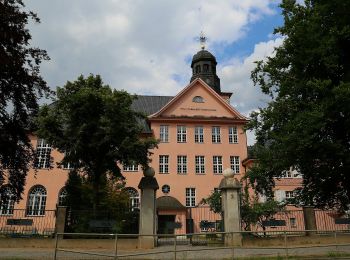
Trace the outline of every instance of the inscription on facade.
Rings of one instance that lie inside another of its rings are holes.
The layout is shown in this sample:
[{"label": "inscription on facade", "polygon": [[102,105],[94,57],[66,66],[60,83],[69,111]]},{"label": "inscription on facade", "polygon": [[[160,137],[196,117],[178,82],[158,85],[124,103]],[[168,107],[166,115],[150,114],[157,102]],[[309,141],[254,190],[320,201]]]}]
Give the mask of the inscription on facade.
[{"label": "inscription on facade", "polygon": [[180,108],[181,110],[194,111],[218,111],[215,109],[211,109],[207,108],[209,109],[203,108]]}]

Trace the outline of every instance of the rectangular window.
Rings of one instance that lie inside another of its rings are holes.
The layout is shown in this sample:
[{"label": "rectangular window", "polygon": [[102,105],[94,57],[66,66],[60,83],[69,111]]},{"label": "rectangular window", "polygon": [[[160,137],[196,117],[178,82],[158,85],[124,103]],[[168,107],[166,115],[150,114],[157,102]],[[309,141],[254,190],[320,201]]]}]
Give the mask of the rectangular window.
[{"label": "rectangular window", "polygon": [[222,156],[213,156],[213,170],[214,174],[221,174],[223,169],[222,160]]},{"label": "rectangular window", "polygon": [[186,174],[187,172],[187,156],[177,156],[177,173],[180,174]]},{"label": "rectangular window", "polygon": [[294,228],[297,226],[296,223],[296,218],[295,217],[291,217],[289,220],[290,220],[290,225],[293,229]]},{"label": "rectangular window", "polygon": [[34,162],[34,167],[38,169],[47,168],[51,167],[50,166],[50,162],[51,156],[50,157],[52,147],[43,139],[38,139],[37,144],[35,161]]},{"label": "rectangular window", "polygon": [[0,205],[1,203],[0,210],[0,215],[13,215],[14,211],[15,197],[13,193],[10,188],[7,187],[3,192],[2,195],[6,197],[2,199],[0,194]]},{"label": "rectangular window", "polygon": [[187,133],[186,126],[177,126],[177,142],[180,143],[185,143],[186,141],[186,137]]},{"label": "rectangular window", "polygon": [[[72,164],[70,162],[66,162],[62,165],[63,169],[68,170],[69,170],[73,169]],[[64,155],[66,156],[67,154],[65,151]]]},{"label": "rectangular window", "polygon": [[195,188],[186,188],[186,207],[195,207],[196,201],[196,192]]},{"label": "rectangular window", "polygon": [[232,126],[230,127],[229,128],[229,143],[232,144],[236,144],[238,143],[238,139],[237,128],[236,126]]},{"label": "rectangular window", "polygon": [[285,197],[286,199],[290,199],[294,198],[294,191],[285,191]]},{"label": "rectangular window", "polygon": [[195,129],[195,143],[203,143],[204,141],[204,133],[203,126],[196,126]]},{"label": "rectangular window", "polygon": [[195,156],[195,170],[196,174],[205,174],[205,160],[204,156]]},{"label": "rectangular window", "polygon": [[129,165],[123,165],[123,171],[136,172],[138,172],[138,165],[136,164],[131,164]]},{"label": "rectangular window", "polygon": [[160,142],[168,142],[169,134],[169,129],[168,125],[161,125],[160,128]]},{"label": "rectangular window", "polygon": [[212,129],[212,143],[220,143],[221,141],[221,134],[220,127],[218,126],[213,126]]},{"label": "rectangular window", "polygon": [[165,174],[169,172],[169,165],[168,167],[169,161],[169,155],[159,155],[159,173],[161,173]]},{"label": "rectangular window", "polygon": [[231,169],[235,172],[233,173],[239,173],[240,171],[240,163],[239,156],[230,156],[230,165]]}]

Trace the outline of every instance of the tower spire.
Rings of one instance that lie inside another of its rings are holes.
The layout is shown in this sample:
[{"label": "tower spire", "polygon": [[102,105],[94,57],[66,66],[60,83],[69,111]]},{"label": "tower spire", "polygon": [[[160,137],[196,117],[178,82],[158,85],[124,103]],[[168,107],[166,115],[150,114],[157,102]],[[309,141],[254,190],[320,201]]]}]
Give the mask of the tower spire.
[{"label": "tower spire", "polygon": [[202,50],[204,50],[206,46],[204,45],[206,45],[207,37],[205,36],[203,31],[201,31],[199,39],[200,43],[200,46]]}]

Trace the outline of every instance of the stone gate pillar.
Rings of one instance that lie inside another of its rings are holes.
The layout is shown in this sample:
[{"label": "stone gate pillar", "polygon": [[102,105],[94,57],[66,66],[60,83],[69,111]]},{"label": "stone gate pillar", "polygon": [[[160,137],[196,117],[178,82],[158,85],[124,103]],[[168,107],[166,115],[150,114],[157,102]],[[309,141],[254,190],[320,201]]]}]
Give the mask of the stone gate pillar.
[{"label": "stone gate pillar", "polygon": [[[315,214],[314,207],[310,206],[303,206],[303,212],[304,218],[305,230],[315,230],[317,229],[316,218]],[[315,233],[315,231],[307,231],[306,234],[308,236],[314,235]]]},{"label": "stone gate pillar", "polygon": [[[140,199],[141,201],[140,205],[139,228],[139,235],[152,235],[156,234],[156,190],[160,188],[154,175],[155,173],[153,168],[147,168],[144,172],[144,176],[139,183],[138,187],[141,191],[141,195]],[[155,237],[149,236],[139,236],[139,247],[146,249],[150,248],[154,248],[155,244]]]},{"label": "stone gate pillar", "polygon": [[[241,231],[240,203],[240,195],[241,185],[238,180],[233,177],[234,173],[232,169],[227,169],[223,173],[224,177],[221,181],[219,188],[221,190],[222,202],[222,206],[224,222],[224,232],[234,232]],[[242,241],[241,233],[236,233],[232,234],[225,234],[225,245],[241,245]]]}]

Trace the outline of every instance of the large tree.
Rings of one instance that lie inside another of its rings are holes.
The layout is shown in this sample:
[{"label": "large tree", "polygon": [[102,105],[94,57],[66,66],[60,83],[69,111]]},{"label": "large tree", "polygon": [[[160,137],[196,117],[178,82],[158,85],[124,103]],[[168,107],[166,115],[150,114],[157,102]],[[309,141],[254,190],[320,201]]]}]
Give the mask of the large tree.
[{"label": "large tree", "polygon": [[30,47],[31,36],[29,31],[26,27],[30,19],[38,23],[39,19],[35,13],[24,10],[24,4],[19,0],[0,0],[0,186],[7,181],[14,190],[17,200],[19,200],[23,191],[26,176],[33,158],[33,149],[27,135],[31,120],[38,110],[38,100],[42,95],[50,92],[45,82],[40,75],[39,68],[41,61],[49,59],[45,51],[38,48]]},{"label": "large tree", "polygon": [[257,62],[257,67],[252,73],[252,78],[255,84],[260,86],[263,92],[271,97],[272,101],[268,105],[252,115],[250,128],[256,131],[257,144],[255,150],[259,163],[250,172],[250,179],[259,191],[271,195],[271,189],[274,184],[274,177],[281,177],[287,170],[296,169],[303,175],[303,185],[298,194],[298,198],[301,203],[323,207],[335,207],[346,208],[349,203],[350,195],[350,44],[350,1],[336,0],[331,1],[323,0],[306,0],[303,4],[299,4],[292,0],[283,0],[281,6],[285,25],[275,29],[275,33],[282,35],[284,39],[283,44],[275,50],[275,56],[271,57],[264,61]]},{"label": "large tree", "polygon": [[86,78],[80,76],[75,82],[68,82],[62,87],[57,87],[57,97],[53,104],[42,106],[37,121],[38,135],[46,140],[55,148],[66,155],[60,165],[69,163],[73,170],[83,175],[87,182],[92,184],[93,209],[100,205],[101,188],[108,178],[116,178],[122,175],[117,163],[129,164],[134,163],[147,167],[149,161],[150,149],[155,148],[156,142],[153,138],[141,138],[142,127],[139,122],[144,117],[130,108],[135,97],[124,91],[112,90],[108,85],[104,85],[99,75],[91,75]]}]

